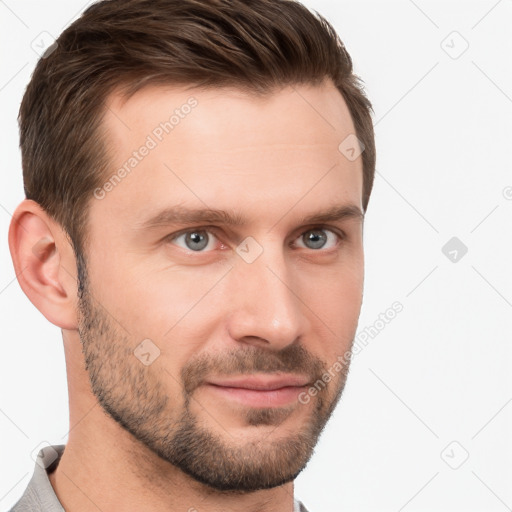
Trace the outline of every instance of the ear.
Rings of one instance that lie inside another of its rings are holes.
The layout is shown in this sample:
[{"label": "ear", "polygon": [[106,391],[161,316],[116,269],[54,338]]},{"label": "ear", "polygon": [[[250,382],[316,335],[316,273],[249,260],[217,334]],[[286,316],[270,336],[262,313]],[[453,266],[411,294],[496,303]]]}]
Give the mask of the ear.
[{"label": "ear", "polygon": [[78,290],[76,264],[74,253],[70,243],[63,229],[33,200],[23,200],[13,214],[9,230],[9,247],[18,281],[25,294],[38,310],[53,324],[63,329],[76,330],[78,326],[77,321]]}]

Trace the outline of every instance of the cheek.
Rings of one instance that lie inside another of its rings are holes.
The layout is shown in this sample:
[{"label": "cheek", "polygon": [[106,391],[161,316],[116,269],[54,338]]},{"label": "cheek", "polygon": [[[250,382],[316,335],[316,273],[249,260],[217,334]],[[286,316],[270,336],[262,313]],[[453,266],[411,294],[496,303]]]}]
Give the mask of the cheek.
[{"label": "cheek", "polygon": [[363,267],[359,264],[355,265],[342,271],[338,270],[331,273],[326,273],[322,276],[317,276],[314,286],[304,284],[301,295],[306,305],[313,313],[311,317],[313,324],[317,326],[317,332],[322,332],[324,355],[328,360],[335,360],[337,356],[347,352],[355,336],[362,303],[363,277]]},{"label": "cheek", "polygon": [[175,348],[180,349],[187,347],[192,351],[205,341],[210,333],[208,320],[219,305],[215,292],[216,284],[226,271],[225,269],[201,267],[187,268],[176,266],[152,268],[137,266],[125,274],[130,277],[123,280],[122,293],[115,294],[111,297],[117,307],[122,308],[119,313],[125,320],[131,333],[161,341],[164,345],[172,343]]}]

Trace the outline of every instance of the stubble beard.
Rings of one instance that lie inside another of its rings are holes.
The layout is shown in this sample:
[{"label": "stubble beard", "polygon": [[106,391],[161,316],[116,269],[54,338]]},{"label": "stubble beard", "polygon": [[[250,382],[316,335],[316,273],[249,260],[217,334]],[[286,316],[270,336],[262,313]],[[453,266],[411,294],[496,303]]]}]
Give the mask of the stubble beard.
[{"label": "stubble beard", "polygon": [[[320,435],[340,398],[347,378],[349,363],[345,364],[337,382],[319,390],[311,402],[309,414],[297,430],[284,436],[279,434],[282,423],[302,405],[296,404],[286,408],[248,408],[243,417],[249,428],[262,427],[266,433],[242,444],[220,427],[221,435],[204,427],[191,409],[192,404],[205,409],[192,395],[209,366],[208,360],[193,361],[181,371],[182,401],[181,413],[176,413],[177,403],[166,391],[161,375],[152,366],[144,366],[134,355],[135,343],[124,333],[101,307],[96,307],[89,291],[84,263],[79,263],[79,331],[84,357],[92,391],[105,412],[142,444],[153,452],[197,481],[215,490],[230,493],[245,493],[276,487],[294,480],[305,467],[312,455]],[[261,371],[277,371],[286,367],[288,372],[300,367],[319,378],[324,371],[324,363],[313,357],[301,347],[293,344],[280,354],[281,359],[253,347],[238,351],[231,367],[246,370],[250,366]],[[265,426],[274,426],[270,433]],[[205,417],[212,419],[205,410]],[[211,368],[218,368],[213,362]]]}]

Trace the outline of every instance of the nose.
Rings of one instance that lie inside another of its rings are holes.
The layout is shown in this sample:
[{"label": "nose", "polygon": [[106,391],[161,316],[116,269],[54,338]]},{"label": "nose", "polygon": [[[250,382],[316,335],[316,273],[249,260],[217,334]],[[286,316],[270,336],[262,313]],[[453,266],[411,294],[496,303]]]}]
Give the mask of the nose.
[{"label": "nose", "polygon": [[230,312],[228,316],[228,331],[232,339],[238,342],[279,350],[296,341],[304,334],[307,324],[306,308],[300,293],[299,284],[281,249],[272,250],[267,249],[251,264],[239,259],[231,273],[230,294],[232,298]]}]

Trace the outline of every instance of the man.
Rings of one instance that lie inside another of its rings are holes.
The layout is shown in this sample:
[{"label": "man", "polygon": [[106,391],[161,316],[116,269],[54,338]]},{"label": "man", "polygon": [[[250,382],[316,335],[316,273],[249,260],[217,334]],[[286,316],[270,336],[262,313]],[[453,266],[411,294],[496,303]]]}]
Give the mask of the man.
[{"label": "man", "polygon": [[284,0],[113,0],[95,3],[56,40],[37,65],[22,102],[19,119],[26,200],[14,212],[9,234],[10,251],[21,288],[46,318],[62,329],[69,389],[70,430],[67,444],[42,448],[28,489],[12,510],[87,512],[92,511],[306,511],[294,494],[293,481],[309,461],[321,432],[341,397],[362,301],[364,265],[362,236],[364,218],[373,183],[375,151],[370,105],[352,68],[351,58],[329,24],[297,2]]}]

